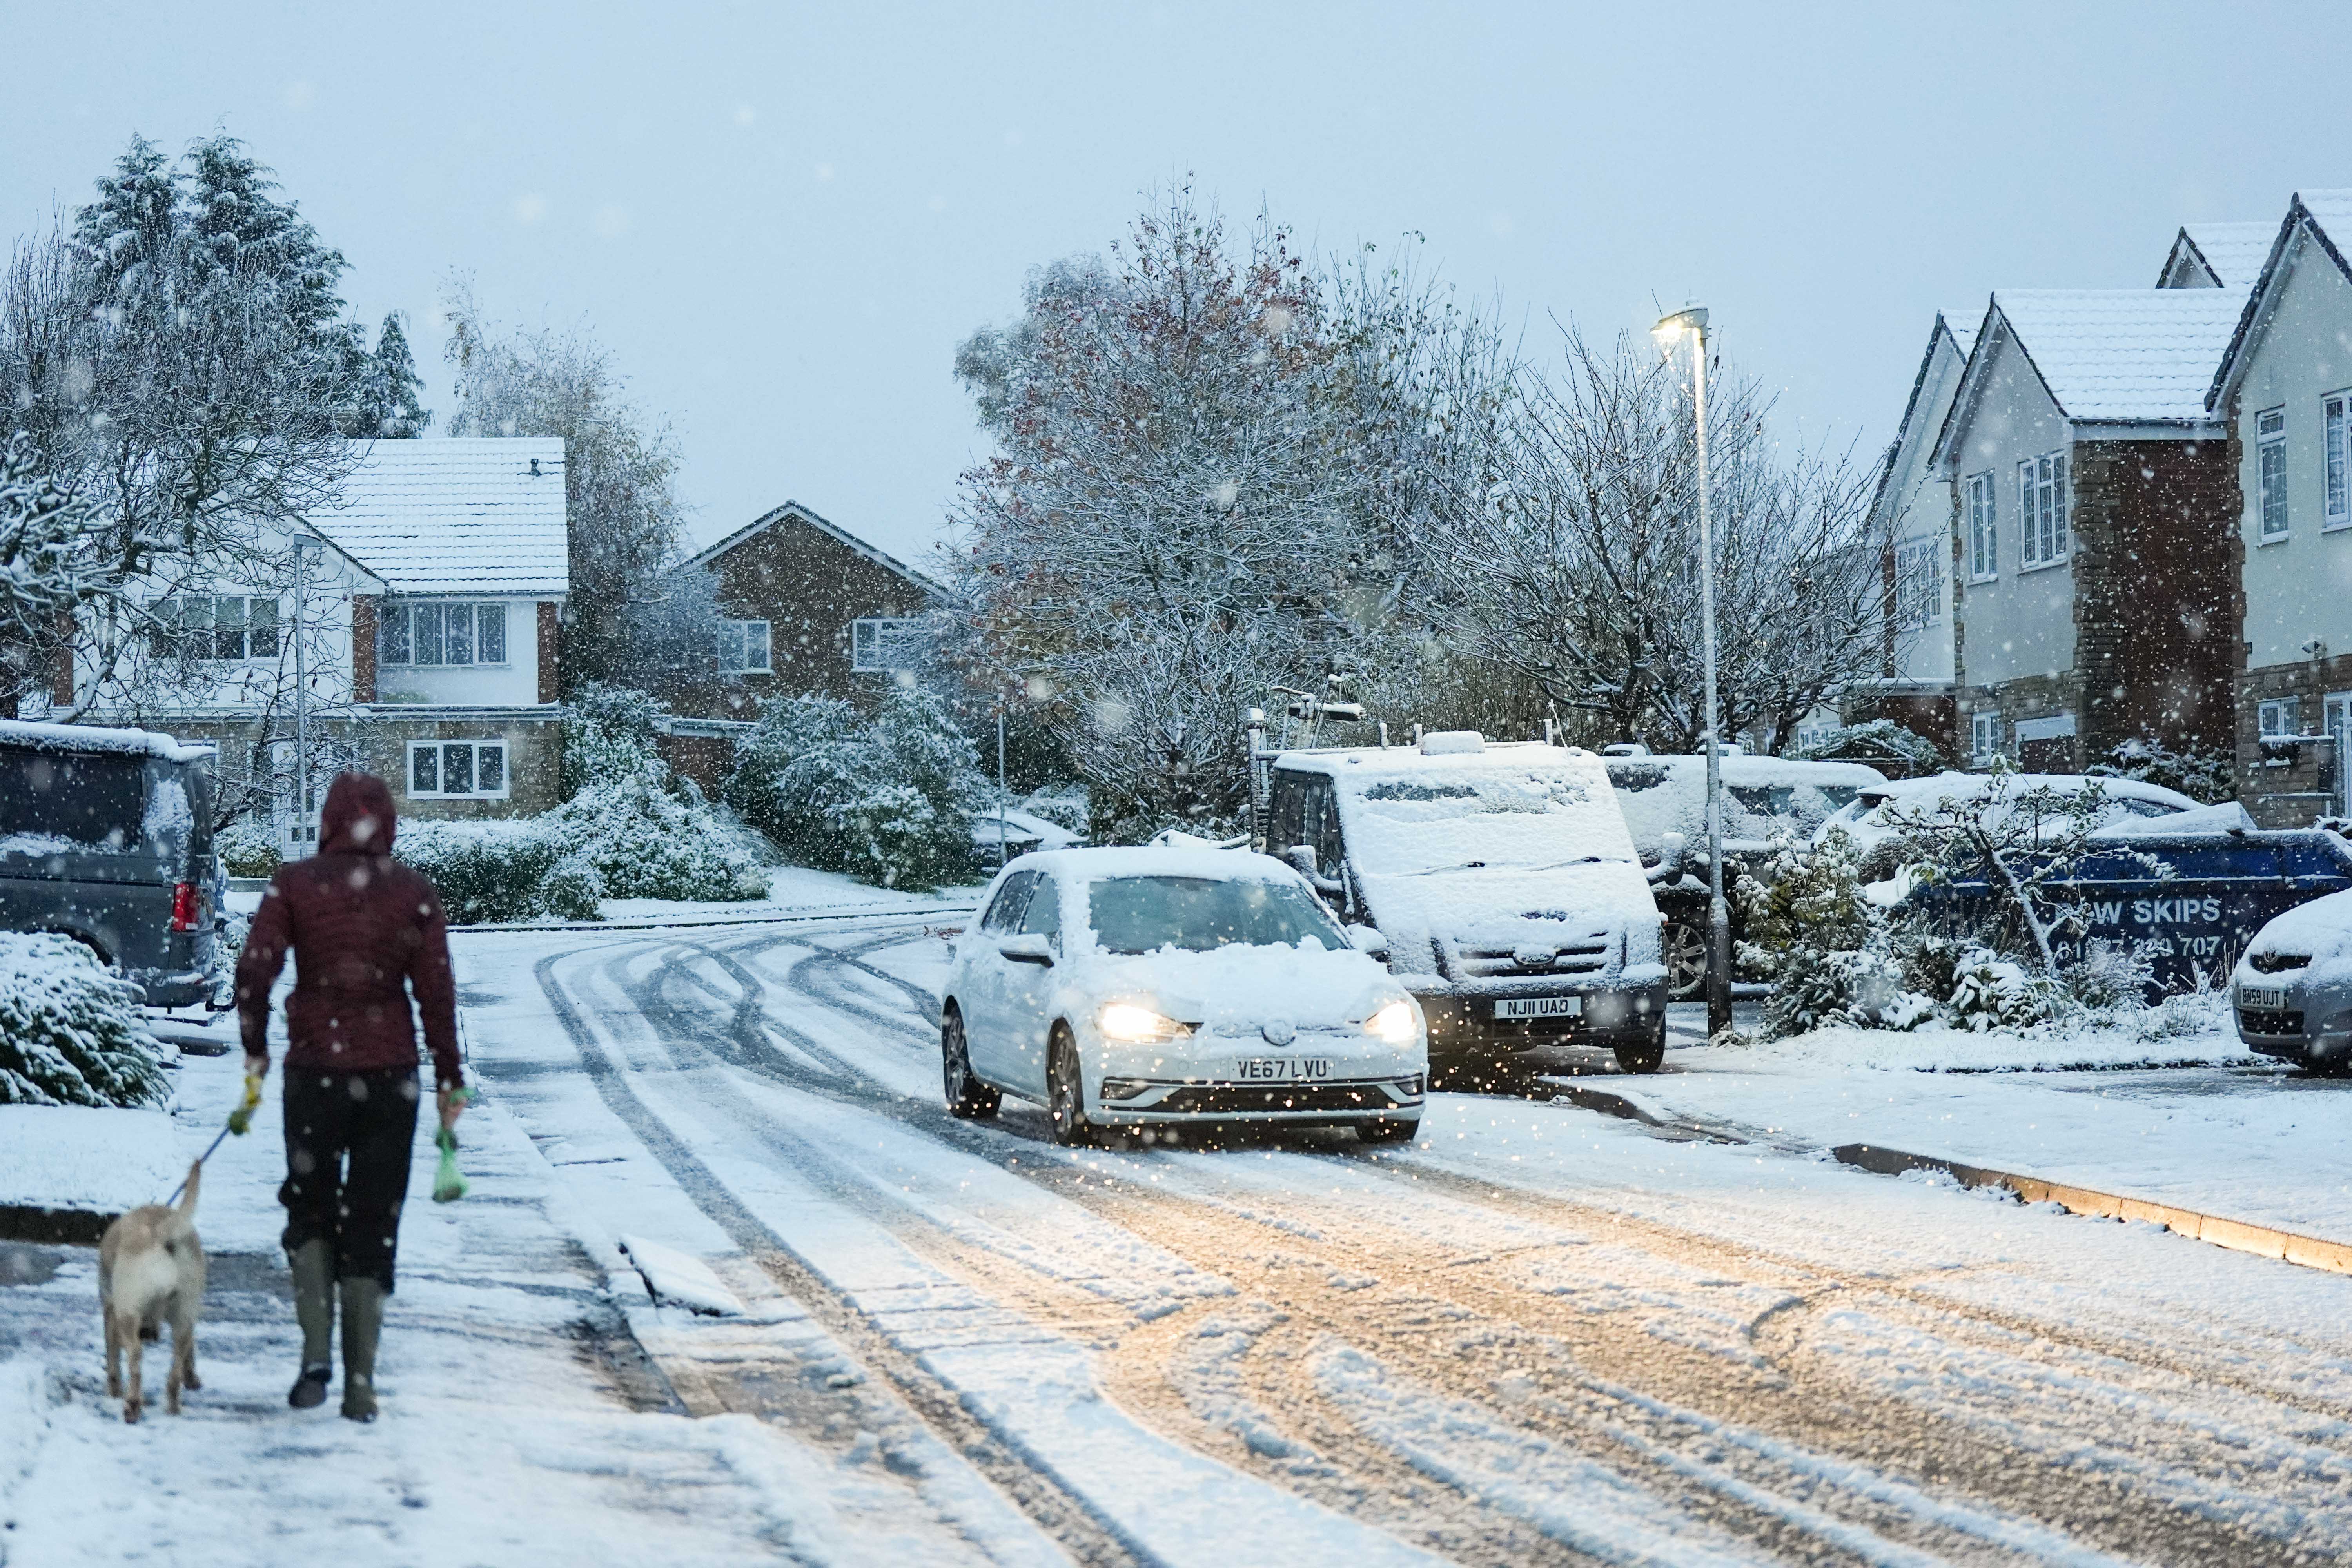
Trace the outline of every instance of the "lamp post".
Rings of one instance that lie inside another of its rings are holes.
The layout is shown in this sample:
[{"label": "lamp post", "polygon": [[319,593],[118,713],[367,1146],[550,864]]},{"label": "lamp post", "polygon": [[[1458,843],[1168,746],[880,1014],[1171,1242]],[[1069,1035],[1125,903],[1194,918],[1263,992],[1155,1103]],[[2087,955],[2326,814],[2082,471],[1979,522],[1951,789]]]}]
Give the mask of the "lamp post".
[{"label": "lamp post", "polygon": [[310,773],[308,711],[309,697],[307,639],[303,635],[306,612],[306,565],[311,540],[299,531],[290,538],[293,552],[293,597],[292,635],[294,638],[296,740],[295,768],[295,822],[293,836],[297,843],[309,842],[311,853],[316,853],[316,834],[307,831],[311,826]]},{"label": "lamp post", "polygon": [[1720,760],[1717,674],[1715,569],[1712,552],[1706,418],[1706,308],[1694,304],[1660,319],[1653,332],[1670,357],[1685,333],[1693,339],[1701,589],[1702,595],[1706,769],[1706,801],[1709,893],[1707,965],[1705,985],[1710,1038],[1719,1034],[1731,1024],[1728,915],[1723,889]]}]

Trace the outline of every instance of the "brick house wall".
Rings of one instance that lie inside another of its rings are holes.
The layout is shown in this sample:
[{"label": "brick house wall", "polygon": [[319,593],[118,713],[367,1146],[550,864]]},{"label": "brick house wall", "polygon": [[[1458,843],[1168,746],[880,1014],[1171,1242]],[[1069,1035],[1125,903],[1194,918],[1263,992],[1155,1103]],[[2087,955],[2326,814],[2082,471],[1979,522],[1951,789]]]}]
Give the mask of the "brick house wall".
[{"label": "brick house wall", "polygon": [[2307,733],[2321,731],[2326,695],[2352,689],[2352,654],[2249,668],[2239,677],[2234,751],[2240,798],[2262,827],[2299,827],[2340,812],[2343,761],[2336,756],[2334,744],[2315,742],[2292,747],[2263,747],[2259,737],[2260,703],[2278,698],[2300,698],[2301,729]]},{"label": "brick house wall", "polygon": [[2129,739],[2147,739],[2175,750],[2229,752],[2239,748],[2237,689],[2244,663],[2238,442],[2218,437],[2208,440],[2082,441],[2071,445],[2074,666],[2067,670],[1984,684],[1969,682],[1969,626],[1955,619],[1956,658],[1962,676],[1953,721],[1957,748],[1966,756],[1975,714],[1998,710],[2007,737],[2019,722],[2073,716],[2075,734],[2009,743],[2018,765],[2030,771],[2078,772]]},{"label": "brick house wall", "polygon": [[772,672],[719,675],[714,657],[702,669],[680,673],[664,692],[674,713],[693,717],[750,721],[769,699],[818,691],[858,700],[878,693],[888,676],[852,669],[851,626],[859,618],[910,616],[923,613],[929,596],[919,583],[790,512],[706,560],[705,568],[718,576],[716,598],[723,617],[770,622]]},{"label": "brick house wall", "polygon": [[2074,446],[2077,671],[2083,689],[2082,762],[2099,760],[2124,740],[2145,737],[2177,751],[2231,752],[2235,746],[2234,684],[2243,664],[2238,444],[2234,440],[2084,442]]}]

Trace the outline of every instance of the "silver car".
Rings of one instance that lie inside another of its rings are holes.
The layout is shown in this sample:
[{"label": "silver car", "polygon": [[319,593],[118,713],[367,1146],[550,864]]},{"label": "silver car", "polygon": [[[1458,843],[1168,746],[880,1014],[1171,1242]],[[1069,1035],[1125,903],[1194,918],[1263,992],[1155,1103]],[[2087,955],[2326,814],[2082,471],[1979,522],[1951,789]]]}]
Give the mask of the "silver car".
[{"label": "silver car", "polygon": [[2278,915],[2262,929],[2237,965],[2231,981],[2240,1039],[2258,1053],[2297,1062],[2313,1072],[2334,1074],[2352,1068],[2352,890],[2326,896]]}]

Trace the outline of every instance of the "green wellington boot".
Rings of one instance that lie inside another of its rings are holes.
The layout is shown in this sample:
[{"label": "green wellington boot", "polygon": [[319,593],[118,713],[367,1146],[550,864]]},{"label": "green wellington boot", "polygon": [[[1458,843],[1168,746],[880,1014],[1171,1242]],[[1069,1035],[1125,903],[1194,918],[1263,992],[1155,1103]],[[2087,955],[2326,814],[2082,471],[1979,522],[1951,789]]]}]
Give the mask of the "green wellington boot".
[{"label": "green wellington boot", "polygon": [[314,1408],[324,1402],[332,1373],[331,1348],[335,1308],[332,1247],[326,1239],[315,1239],[289,1253],[295,1290],[295,1308],[303,1342],[299,1373],[289,1393],[289,1404],[296,1409]]},{"label": "green wellington boot", "polygon": [[373,1278],[346,1278],[341,1281],[344,1379],[341,1413],[346,1418],[364,1423],[375,1420],[377,1414],[373,1373],[385,1297],[382,1282]]}]

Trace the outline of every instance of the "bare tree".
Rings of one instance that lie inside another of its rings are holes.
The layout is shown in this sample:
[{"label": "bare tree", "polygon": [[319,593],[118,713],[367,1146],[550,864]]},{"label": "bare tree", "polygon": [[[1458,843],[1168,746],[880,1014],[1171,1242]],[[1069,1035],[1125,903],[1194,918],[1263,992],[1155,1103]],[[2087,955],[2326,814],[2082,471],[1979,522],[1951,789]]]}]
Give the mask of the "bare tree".
[{"label": "bare tree", "polygon": [[[1687,383],[1627,335],[1601,350],[1571,329],[1564,333],[1565,364],[1551,377],[1521,371],[1517,396],[1438,512],[1426,554],[1441,595],[1465,607],[1466,634],[1483,658],[1536,681],[1595,739],[1695,750],[1705,730],[1694,430]],[[1717,572],[1720,721],[1728,734],[1761,730],[1780,744],[1804,713],[1877,675],[1883,654],[1878,609],[1885,591],[1879,556],[1867,539],[1868,475],[1843,458],[1780,449],[1769,433],[1769,401],[1750,378],[1710,384],[1710,465]]]}]

